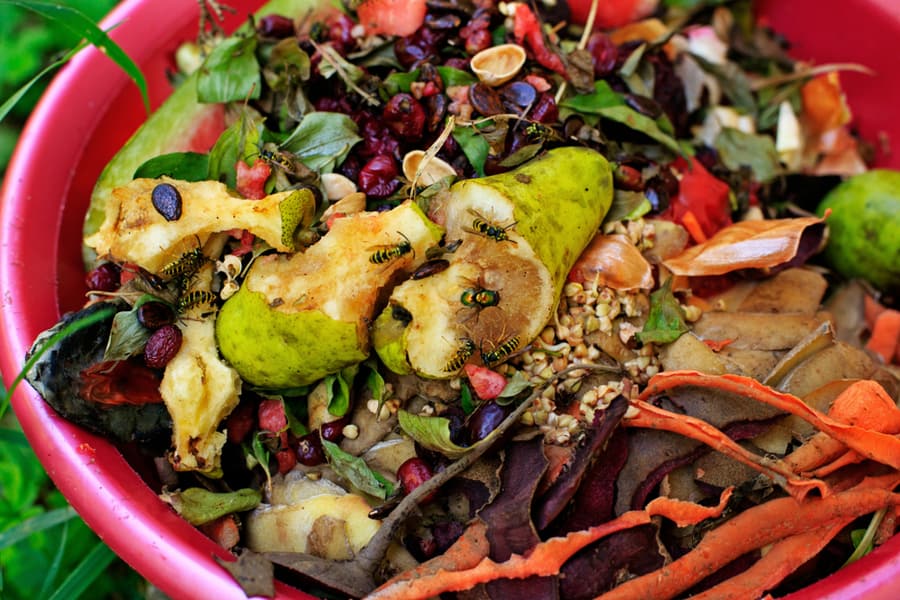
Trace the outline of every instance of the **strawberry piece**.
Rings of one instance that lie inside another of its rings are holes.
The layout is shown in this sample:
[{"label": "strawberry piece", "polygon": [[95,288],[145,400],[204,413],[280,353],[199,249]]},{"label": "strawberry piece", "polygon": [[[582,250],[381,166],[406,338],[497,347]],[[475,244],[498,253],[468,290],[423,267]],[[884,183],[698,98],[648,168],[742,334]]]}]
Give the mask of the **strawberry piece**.
[{"label": "strawberry piece", "polygon": [[400,36],[408,36],[414,33],[424,22],[426,11],[426,0],[367,0],[358,7],[357,12],[360,23],[365,26],[367,33]]},{"label": "strawberry piece", "polygon": [[498,397],[505,387],[507,382],[505,377],[497,372],[485,367],[472,364],[465,364],[464,370],[475,393],[481,400],[489,400]]},{"label": "strawberry piece", "polygon": [[243,160],[238,160],[235,165],[236,173],[236,186],[237,190],[243,197],[251,199],[259,199],[264,198],[266,194],[264,189],[265,183],[271,173],[271,167],[264,161],[258,158],[252,166],[248,166]]}]

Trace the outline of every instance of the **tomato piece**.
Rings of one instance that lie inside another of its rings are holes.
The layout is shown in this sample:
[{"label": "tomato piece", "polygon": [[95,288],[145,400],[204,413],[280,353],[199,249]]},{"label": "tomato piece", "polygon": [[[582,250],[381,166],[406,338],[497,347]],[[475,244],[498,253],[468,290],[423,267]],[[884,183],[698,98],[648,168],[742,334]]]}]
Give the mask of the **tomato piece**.
[{"label": "tomato piece", "polygon": [[360,23],[364,25],[368,34],[379,34],[401,36],[407,36],[413,34],[424,22],[426,11],[426,0],[367,0],[358,7],[357,12]]},{"label": "tomato piece", "polygon": [[481,400],[489,400],[498,397],[505,387],[507,382],[505,377],[497,372],[485,367],[471,364],[465,364],[464,370],[475,393]]},{"label": "tomato piece", "polygon": [[697,159],[692,157],[689,164],[684,158],[679,158],[672,164],[673,168],[681,173],[678,196],[671,199],[668,209],[660,216],[684,226],[686,214],[691,213],[697,224],[708,239],[722,228],[731,224],[730,190],[729,186],[709,173]]},{"label": "tomato piece", "polygon": [[[622,26],[648,16],[654,12],[658,6],[660,0],[606,0],[599,2],[595,19],[595,29],[610,29]],[[573,23],[584,23],[587,19],[591,5],[591,0],[570,0],[569,4]]]},{"label": "tomato piece", "polygon": [[257,159],[252,166],[248,166],[243,160],[238,160],[235,166],[236,170],[236,186],[237,190],[243,197],[251,199],[260,199],[266,196],[264,185],[271,173],[271,168],[266,162],[261,159]]}]

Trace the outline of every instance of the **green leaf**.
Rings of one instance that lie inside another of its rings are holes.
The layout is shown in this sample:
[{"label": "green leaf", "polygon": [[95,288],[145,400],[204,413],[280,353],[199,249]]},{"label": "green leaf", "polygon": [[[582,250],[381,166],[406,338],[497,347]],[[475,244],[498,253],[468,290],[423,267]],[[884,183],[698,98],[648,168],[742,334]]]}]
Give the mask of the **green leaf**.
[{"label": "green leaf", "polygon": [[756,180],[761,183],[768,183],[777,177],[782,171],[780,162],[774,141],[770,136],[749,134],[734,128],[723,128],[714,141],[714,145],[722,161],[731,171],[736,171],[745,166],[751,169]]},{"label": "green leaf", "polygon": [[513,374],[507,381],[506,385],[497,398],[511,399],[526,390],[530,390],[532,386],[529,380],[525,377],[521,371],[516,370]]},{"label": "green leaf", "polygon": [[80,11],[66,6],[28,0],[3,0],[4,3],[16,5],[33,11],[59,23],[74,34],[78,39],[83,38],[96,47],[109,57],[133,80],[140,90],[147,113],[151,110],[146,80],[138,67],[118,45],[110,39],[108,35]]},{"label": "green leaf", "polygon": [[287,139],[281,144],[281,149],[294,153],[309,168],[320,172],[332,169],[341,163],[354,145],[363,139],[358,135],[357,126],[349,116],[339,113],[318,111],[307,114]]},{"label": "green leaf", "polygon": [[37,596],[39,598],[44,598],[49,595],[51,586],[56,579],[63,558],[65,554],[66,546],[68,535],[68,521],[63,524],[59,545],[50,566],[44,576],[44,582],[40,591]]},{"label": "green leaf", "polygon": [[349,409],[350,403],[350,390],[358,370],[358,366],[354,365],[345,368],[335,374],[329,375],[324,378],[327,394],[328,405],[327,409],[330,414],[339,417],[344,416]]},{"label": "green leaf", "polygon": [[456,126],[453,130],[452,135],[454,139],[460,146],[464,154],[479,176],[484,176],[484,166],[489,153],[490,147],[487,141],[474,127]]},{"label": "green leaf", "polygon": [[165,493],[161,495],[162,499],[171,505],[179,515],[195,526],[204,524],[229,514],[250,510],[256,507],[262,500],[261,491],[250,488],[245,488],[230,492],[213,492],[203,488],[194,487],[172,493]]},{"label": "green leaf", "polygon": [[[261,432],[257,432],[252,439],[250,451],[247,456],[253,459],[263,470],[265,474],[267,483],[267,488],[271,488],[271,473],[269,467],[270,454],[263,441],[263,436]],[[247,460],[248,468],[253,468],[250,464],[251,460]]]},{"label": "green leaf", "polygon": [[477,404],[474,399],[471,389],[467,383],[463,382],[461,385],[460,394],[460,405],[465,414],[469,415],[473,413],[477,407]]},{"label": "green leaf", "polygon": [[572,109],[583,114],[597,115],[610,120],[617,122],[642,133],[678,154],[682,154],[682,149],[677,140],[663,130],[667,122],[661,119],[655,120],[638,112],[627,105],[621,95],[611,89],[606,81],[601,80],[595,83],[595,91],[590,94],[577,95],[562,102],[561,106]]},{"label": "green leaf", "polygon": [[26,95],[28,91],[46,75],[56,68],[61,66],[68,62],[76,53],[86,46],[86,44],[81,44],[66,54],[60,59],[47,66],[18,90],[0,106],[0,122],[2,122],[6,116],[19,101]]},{"label": "green leaf", "polygon": [[261,79],[260,68],[255,55],[257,44],[255,36],[251,35],[246,37],[238,36],[228,38],[215,47],[200,67],[197,85],[199,103],[221,103],[259,98],[261,91]]},{"label": "green leaf", "polygon": [[50,600],[68,600],[79,597],[107,568],[117,556],[103,542],[99,542],[94,547],[77,567],[69,573],[69,575],[51,597]]},{"label": "green leaf", "polygon": [[[415,69],[407,72],[393,72],[385,78],[383,83],[388,94],[392,96],[400,92],[410,92],[412,83],[418,80],[421,70]],[[438,66],[436,69],[440,77],[445,88],[453,86],[469,86],[477,81],[476,77],[472,74],[466,71],[446,66]]]},{"label": "green leaf", "polygon": [[131,310],[117,312],[113,318],[110,332],[103,358],[103,361],[112,361],[125,360],[142,352],[152,332],[141,324],[138,318],[139,307],[148,301],[157,300],[152,296],[144,294],[135,303]]},{"label": "green leaf", "polygon": [[755,118],[757,113],[757,106],[751,88],[750,82],[746,74],[737,64],[730,62],[722,64],[714,64],[695,54],[691,54],[704,71],[715,77],[722,88],[723,93],[728,97],[737,109]]},{"label": "green leaf", "polygon": [[470,85],[478,81],[472,73],[451,67],[447,66],[438,66],[436,69],[440,76],[445,87]]},{"label": "green leaf", "polygon": [[143,163],[134,173],[134,178],[158,178],[162,176],[166,176],[176,179],[193,182],[206,180],[209,172],[209,155],[195,152],[177,152],[157,156]]},{"label": "green leaf", "polygon": [[232,188],[236,188],[236,164],[238,160],[245,160],[248,156],[258,155],[258,148],[259,132],[248,117],[244,116],[220,134],[208,157],[209,171],[206,179],[220,181]]},{"label": "green leaf", "polygon": [[33,535],[38,532],[51,528],[75,518],[78,516],[74,509],[70,507],[66,507],[41,513],[17,524],[0,533],[0,550],[7,548]]},{"label": "green leaf", "polygon": [[274,90],[279,91],[286,90],[310,78],[311,64],[308,54],[301,49],[294,38],[288,38],[278,43],[273,47],[267,63],[262,72],[268,85]]},{"label": "green leaf", "polygon": [[353,486],[367,494],[384,499],[394,494],[394,486],[382,476],[370,468],[363,459],[343,451],[337,444],[323,439],[322,444],[329,463],[336,473],[348,480]]},{"label": "green leaf", "polygon": [[615,189],[613,199],[610,208],[604,218],[604,222],[613,222],[627,220],[634,220],[643,216],[652,210],[652,206],[646,196],[643,192],[639,192]]},{"label": "green leaf", "polygon": [[636,334],[636,338],[642,343],[650,343],[667,344],[673,342],[688,330],[684,317],[683,310],[671,290],[672,278],[668,278],[662,287],[651,294],[650,299],[650,309],[647,320],[642,331]]},{"label": "green leaf", "polygon": [[[471,450],[471,447],[460,447],[452,441],[450,435],[450,420],[443,417],[431,417],[415,415],[402,409],[398,413],[398,421],[403,431],[421,445],[427,449],[439,452],[451,459],[455,460],[461,457]],[[489,436],[478,443],[483,443]]]}]

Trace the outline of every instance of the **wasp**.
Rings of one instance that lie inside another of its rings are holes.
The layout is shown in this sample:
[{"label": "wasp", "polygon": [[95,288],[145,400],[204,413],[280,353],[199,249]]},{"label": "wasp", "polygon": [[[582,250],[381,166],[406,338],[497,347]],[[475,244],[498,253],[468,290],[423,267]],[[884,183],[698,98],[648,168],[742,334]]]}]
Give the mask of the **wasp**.
[{"label": "wasp", "polygon": [[515,245],[515,241],[510,239],[508,235],[508,230],[512,228],[516,223],[514,222],[504,227],[496,225],[487,220],[477,212],[470,208],[469,211],[474,216],[471,228],[472,232],[479,234],[499,242],[507,241]]},{"label": "wasp", "polygon": [[177,312],[182,313],[194,307],[206,304],[207,305],[212,305],[216,299],[216,295],[211,292],[199,290],[195,290],[190,292],[179,298],[177,305]]},{"label": "wasp", "polygon": [[403,240],[397,244],[385,246],[378,249],[369,257],[369,261],[374,264],[384,264],[392,260],[400,257],[411,252],[415,258],[415,252],[408,237],[401,232],[397,232],[403,237]]},{"label": "wasp", "polygon": [[160,273],[169,278],[189,278],[199,270],[209,259],[204,255],[200,246],[195,248],[184,253],[178,258],[162,267]]},{"label": "wasp", "polygon": [[263,148],[259,150],[259,157],[268,164],[285,172],[287,174],[302,179],[314,174],[308,167],[294,157],[292,153],[275,150],[271,150]]},{"label": "wasp", "polygon": [[517,336],[512,336],[501,343],[492,350],[485,352],[482,346],[480,353],[481,359],[485,366],[491,366],[504,360],[512,354],[520,345],[520,338]]},{"label": "wasp", "polygon": [[460,343],[453,357],[447,362],[443,368],[444,372],[454,372],[459,370],[474,353],[477,348],[475,342],[468,338],[460,338]]}]

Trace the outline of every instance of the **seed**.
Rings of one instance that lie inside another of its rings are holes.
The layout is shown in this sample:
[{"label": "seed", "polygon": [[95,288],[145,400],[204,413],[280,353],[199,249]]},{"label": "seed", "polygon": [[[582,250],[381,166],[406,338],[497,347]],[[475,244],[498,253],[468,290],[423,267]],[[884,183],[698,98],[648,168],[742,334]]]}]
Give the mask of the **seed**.
[{"label": "seed", "polygon": [[154,187],[151,193],[151,200],[154,207],[167,221],[174,221],[180,219],[182,212],[182,199],[180,194],[176,187],[168,183],[161,183]]},{"label": "seed", "polygon": [[144,359],[147,366],[157,369],[161,369],[165,367],[179,351],[182,343],[182,333],[180,329],[173,324],[168,324],[158,329],[148,338],[144,351]]},{"label": "seed", "polygon": [[359,429],[357,425],[353,424],[349,424],[343,428],[343,435],[345,438],[353,440],[358,438],[359,434]]},{"label": "seed", "polygon": [[158,329],[163,326],[173,324],[175,320],[175,315],[171,307],[162,302],[150,301],[143,304],[137,309],[137,320],[145,327],[152,330]]}]

